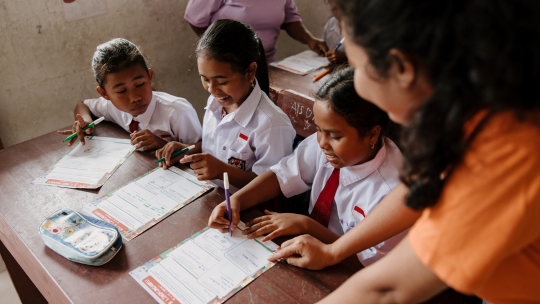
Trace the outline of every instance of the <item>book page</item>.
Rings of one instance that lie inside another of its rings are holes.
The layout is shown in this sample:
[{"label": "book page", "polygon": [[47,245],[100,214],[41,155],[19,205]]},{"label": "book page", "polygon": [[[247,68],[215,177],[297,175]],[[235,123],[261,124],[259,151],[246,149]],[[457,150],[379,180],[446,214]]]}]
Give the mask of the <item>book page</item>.
[{"label": "book page", "polygon": [[[250,239],[243,235],[240,229],[236,229],[232,236],[214,229],[206,228],[204,232],[196,234],[194,238],[185,241],[167,254],[166,258],[156,258],[143,267],[138,268],[130,273],[139,283],[146,290],[160,303],[176,303],[175,301],[185,304],[196,303],[222,303],[259,276],[273,265],[266,259],[277,250],[278,246],[271,241],[263,243],[258,240]],[[166,299],[163,295],[169,295]]]},{"label": "book page", "polygon": [[34,184],[49,185],[72,188],[83,188],[92,189],[99,188],[131,154],[135,148],[131,144],[129,139],[121,139],[92,136],[86,136],[86,145],[78,144],[54,164],[41,176],[33,182]]},{"label": "book page", "polygon": [[167,216],[183,207],[213,187],[210,182],[199,181],[193,176],[175,167],[171,167],[165,170],[159,167],[112,193],[103,197],[98,200],[83,207],[83,211],[90,215],[95,216],[116,226],[125,240],[130,240],[160,221]]}]

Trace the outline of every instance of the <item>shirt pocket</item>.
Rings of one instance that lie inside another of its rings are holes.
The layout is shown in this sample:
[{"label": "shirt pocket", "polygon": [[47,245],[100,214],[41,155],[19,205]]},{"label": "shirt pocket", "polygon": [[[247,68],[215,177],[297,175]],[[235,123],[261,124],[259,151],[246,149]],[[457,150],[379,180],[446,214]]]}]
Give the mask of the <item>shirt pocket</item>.
[{"label": "shirt pocket", "polygon": [[[236,166],[248,171],[251,171],[251,168],[254,162],[254,154],[250,147],[248,143],[243,144],[236,142],[228,149],[227,154],[227,159],[229,164],[231,164],[231,158],[236,159],[244,163],[243,168],[240,166]],[[239,163],[238,161],[235,163]]]}]

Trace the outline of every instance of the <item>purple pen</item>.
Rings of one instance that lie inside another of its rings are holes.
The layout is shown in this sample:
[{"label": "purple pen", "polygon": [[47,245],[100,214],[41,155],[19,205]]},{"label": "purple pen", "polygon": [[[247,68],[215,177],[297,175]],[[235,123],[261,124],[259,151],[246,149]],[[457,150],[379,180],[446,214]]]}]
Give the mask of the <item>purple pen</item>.
[{"label": "purple pen", "polygon": [[229,184],[228,176],[226,172],[224,174],[223,182],[224,180],[224,185],[226,201],[227,209],[229,224],[229,230],[231,237],[233,233],[231,229],[232,219],[231,207],[230,203]]}]

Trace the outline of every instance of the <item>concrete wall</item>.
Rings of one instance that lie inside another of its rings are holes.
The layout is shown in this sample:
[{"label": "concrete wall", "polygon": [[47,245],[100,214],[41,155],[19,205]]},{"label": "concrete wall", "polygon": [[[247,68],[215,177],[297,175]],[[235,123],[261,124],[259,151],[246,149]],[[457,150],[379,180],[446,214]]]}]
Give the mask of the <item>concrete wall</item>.
[{"label": "concrete wall", "polygon": [[[193,104],[202,119],[207,94],[201,86],[193,54],[196,37],[183,17],[187,0],[107,0],[108,14],[69,22],[65,21],[61,0],[0,0],[0,137],[5,147],[19,143],[72,124],[74,105],[83,99],[97,97],[96,84],[90,69],[91,58],[97,45],[115,37],[123,37],[140,46],[150,58],[155,77],[155,84],[161,90],[187,99]],[[310,31],[320,37],[325,23],[329,16],[329,11],[323,0],[295,0],[306,25]],[[292,39],[283,31],[278,41],[278,58],[283,58],[308,48]]]}]

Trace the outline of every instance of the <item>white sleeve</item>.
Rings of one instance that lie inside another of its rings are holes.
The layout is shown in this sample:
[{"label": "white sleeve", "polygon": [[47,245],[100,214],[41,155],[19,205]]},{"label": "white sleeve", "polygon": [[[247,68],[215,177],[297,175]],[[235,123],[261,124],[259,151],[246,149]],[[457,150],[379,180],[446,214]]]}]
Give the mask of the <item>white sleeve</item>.
[{"label": "white sleeve", "polygon": [[292,147],[296,131],[290,126],[275,126],[265,131],[256,138],[255,139],[253,144],[255,148],[254,152],[256,160],[252,167],[252,171],[258,175],[266,172],[270,170],[270,167],[276,164],[282,159],[292,153]]},{"label": "white sleeve", "polygon": [[176,120],[172,121],[171,125],[171,129],[176,140],[180,142],[186,144],[200,142],[202,135],[202,128],[197,114],[194,108],[190,107],[185,107],[187,108],[182,109]]},{"label": "white sleeve", "polygon": [[293,154],[281,160],[278,164],[273,166],[270,169],[277,175],[281,190],[286,197],[290,197],[304,192],[310,189],[317,172],[318,156],[319,147],[316,138],[316,134],[314,134],[305,139],[297,148]]},{"label": "white sleeve", "polygon": [[83,103],[88,107],[92,114],[98,118],[103,117],[105,117],[105,120],[110,121],[117,123],[112,117],[110,113],[109,105],[109,101],[102,97],[98,97],[100,98],[90,99],[84,100]]}]

